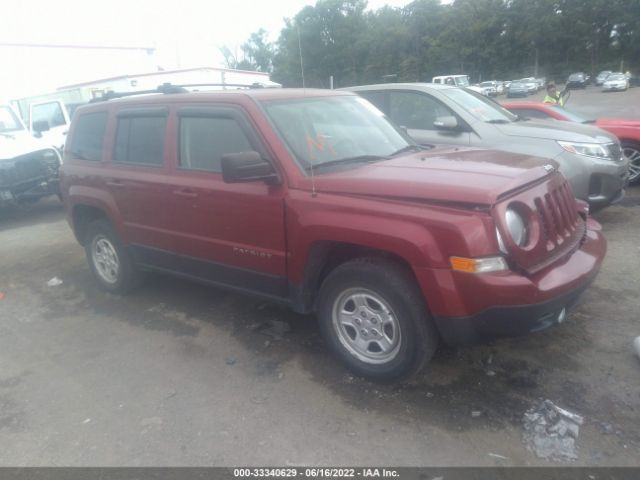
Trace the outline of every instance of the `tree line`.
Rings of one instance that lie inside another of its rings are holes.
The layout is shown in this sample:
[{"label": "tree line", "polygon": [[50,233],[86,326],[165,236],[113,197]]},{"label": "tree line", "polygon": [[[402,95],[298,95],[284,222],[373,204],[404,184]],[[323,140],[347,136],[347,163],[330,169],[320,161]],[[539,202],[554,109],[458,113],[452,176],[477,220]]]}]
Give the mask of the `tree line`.
[{"label": "tree line", "polygon": [[312,87],[329,88],[331,75],[336,87],[392,81],[408,82],[430,81],[433,76],[448,74],[469,74],[473,81],[496,79],[503,80],[534,76],[562,82],[570,72],[583,71],[593,75],[602,70],[620,70],[636,72],[640,67],[640,0],[457,0],[443,5],[439,0],[416,0],[403,8],[383,7],[373,11],[367,9],[367,0],[318,0],[316,4],[304,7],[292,18],[287,18],[277,41],[270,44],[265,30],[256,31],[241,47],[241,58],[235,58],[227,48],[222,48],[228,67],[269,72],[273,80],[289,87]]}]

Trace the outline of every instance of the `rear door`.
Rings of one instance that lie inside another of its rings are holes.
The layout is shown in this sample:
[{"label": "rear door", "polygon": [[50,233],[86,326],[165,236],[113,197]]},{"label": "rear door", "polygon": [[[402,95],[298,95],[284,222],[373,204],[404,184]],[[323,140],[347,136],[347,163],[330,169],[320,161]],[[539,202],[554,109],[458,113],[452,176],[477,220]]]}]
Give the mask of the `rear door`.
[{"label": "rear door", "polygon": [[141,108],[135,107],[120,110],[117,114],[114,132],[115,137],[109,172],[105,180],[107,189],[115,200],[122,219],[126,239],[136,253],[136,257],[140,263],[152,265],[163,268],[172,269],[175,265],[172,218],[169,203],[171,199],[171,180],[169,176],[167,163],[168,151],[168,108],[163,106]]},{"label": "rear door", "polygon": [[286,297],[286,256],[284,210],[284,185],[269,185],[261,181],[229,184],[223,181],[221,170],[222,155],[247,151],[258,151],[264,159],[270,160],[270,155],[249,117],[238,107],[211,104],[204,106],[178,106],[175,115],[177,136],[170,199],[174,240],[178,252],[179,269],[188,275],[216,283],[234,286],[239,289],[255,291],[273,297]]}]

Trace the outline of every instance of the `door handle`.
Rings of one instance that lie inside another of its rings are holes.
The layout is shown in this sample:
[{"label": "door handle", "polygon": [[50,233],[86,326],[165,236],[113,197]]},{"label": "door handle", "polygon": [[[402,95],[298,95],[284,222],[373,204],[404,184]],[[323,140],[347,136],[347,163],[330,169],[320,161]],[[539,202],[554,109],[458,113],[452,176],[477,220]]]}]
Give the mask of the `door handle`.
[{"label": "door handle", "polygon": [[173,194],[189,198],[194,198],[198,196],[199,195],[195,192],[189,189],[181,189],[179,190],[175,190],[174,189]]},{"label": "door handle", "polygon": [[106,183],[107,185],[112,187],[121,188],[125,186],[124,182],[122,180],[118,180],[116,179],[114,180],[110,180],[106,181]]}]

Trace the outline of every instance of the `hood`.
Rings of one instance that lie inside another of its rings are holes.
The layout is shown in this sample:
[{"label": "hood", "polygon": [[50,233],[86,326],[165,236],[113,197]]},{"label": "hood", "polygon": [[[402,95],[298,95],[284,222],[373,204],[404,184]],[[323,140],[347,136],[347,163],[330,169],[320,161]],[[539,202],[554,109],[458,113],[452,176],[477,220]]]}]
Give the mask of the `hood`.
[{"label": "hood", "polygon": [[[463,148],[439,147],[432,150],[399,157],[394,159],[356,166],[345,170],[336,171],[315,176],[315,187],[317,192],[428,201],[441,203],[477,205],[492,205],[505,193],[539,180],[554,171],[548,165],[558,168],[555,162],[534,157],[490,150]],[[308,176],[307,188],[311,188],[311,180]]]},{"label": "hood", "polygon": [[624,119],[603,118],[595,120],[595,125],[600,127],[604,126],[611,127],[629,127],[636,128],[640,129],[640,120]]},{"label": "hood", "polygon": [[6,134],[0,134],[0,161],[10,159],[39,150],[46,148],[51,147],[40,139],[34,137],[27,131],[17,131],[13,132],[9,132]]},{"label": "hood", "polygon": [[597,127],[571,122],[548,122],[540,121],[526,120],[505,124],[498,124],[494,125],[500,132],[508,136],[523,137],[586,143],[608,143],[617,142],[617,138],[613,135]]}]

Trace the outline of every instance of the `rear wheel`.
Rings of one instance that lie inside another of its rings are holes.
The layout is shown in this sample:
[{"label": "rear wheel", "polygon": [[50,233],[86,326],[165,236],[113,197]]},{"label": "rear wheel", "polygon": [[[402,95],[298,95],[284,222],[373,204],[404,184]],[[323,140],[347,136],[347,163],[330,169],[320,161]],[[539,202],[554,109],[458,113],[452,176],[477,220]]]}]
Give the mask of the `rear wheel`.
[{"label": "rear wheel", "polygon": [[87,226],[85,241],[85,249],[87,258],[94,275],[103,289],[115,293],[127,293],[139,285],[140,276],[130,255],[121,241],[112,225],[107,220],[95,220]]},{"label": "rear wheel", "polygon": [[622,144],[622,149],[624,154],[630,161],[630,183],[636,183],[640,182],[640,144],[635,142],[623,141]]},{"label": "rear wheel", "polygon": [[418,372],[435,352],[439,337],[427,310],[423,297],[410,273],[394,262],[375,258],[364,258],[350,261],[338,267],[328,275],[322,285],[318,300],[318,314],[323,337],[346,365],[355,373],[371,380],[385,382],[405,379]]}]

